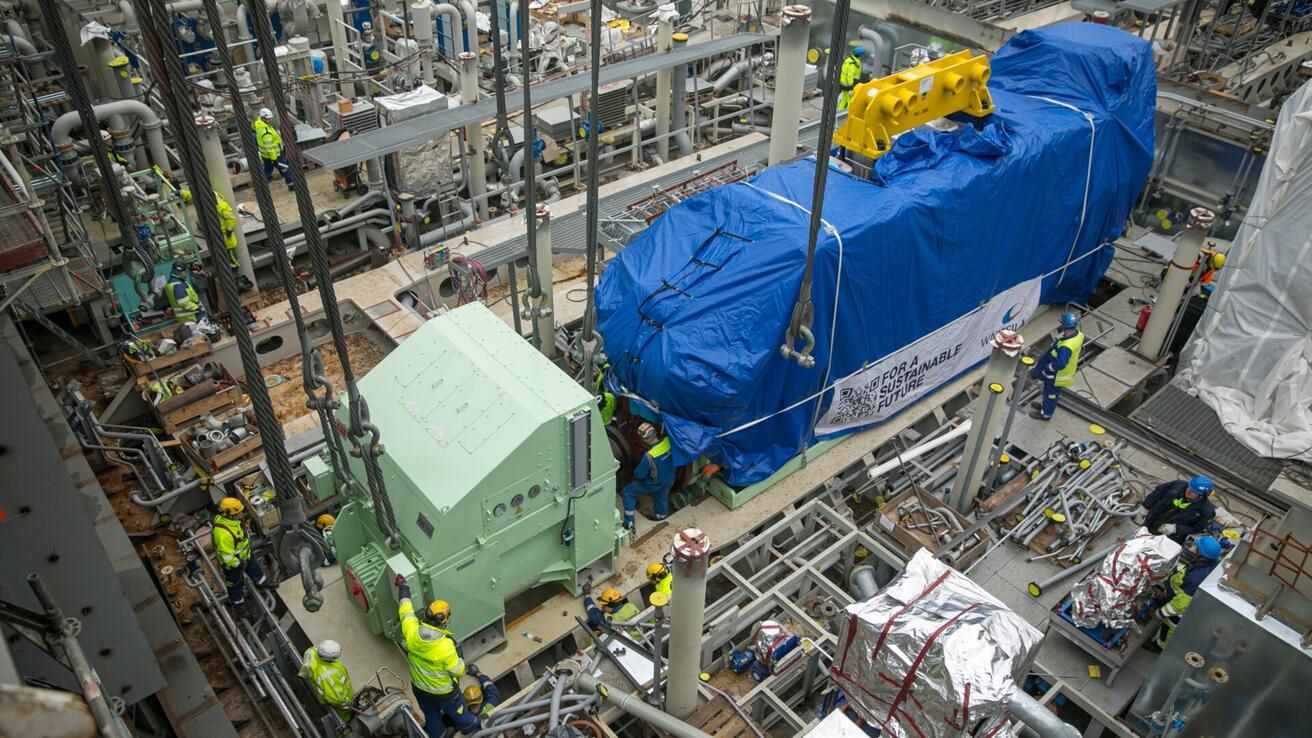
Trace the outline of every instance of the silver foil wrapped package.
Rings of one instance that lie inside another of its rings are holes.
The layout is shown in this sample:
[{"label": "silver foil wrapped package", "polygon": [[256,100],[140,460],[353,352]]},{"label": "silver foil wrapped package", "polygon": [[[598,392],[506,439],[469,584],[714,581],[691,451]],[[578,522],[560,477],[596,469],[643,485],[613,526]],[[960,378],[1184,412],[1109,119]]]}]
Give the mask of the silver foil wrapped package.
[{"label": "silver foil wrapped package", "polygon": [[1043,634],[967,577],[936,560],[924,548],[915,554],[902,573],[871,599],[848,606],[830,676],[862,718],[881,727],[885,735],[900,738],[958,738],[965,733],[984,736],[999,734],[1006,725],[1007,708],[1015,685],[1023,679],[1039,649]]},{"label": "silver foil wrapped package", "polygon": [[1153,585],[1161,582],[1169,576],[1181,551],[1180,545],[1164,536],[1150,534],[1142,527],[1105,557],[1099,566],[1088,576],[1072,588],[1070,615],[1077,626],[1091,628],[1101,625],[1113,628],[1128,627],[1134,622],[1134,615],[1141,597]]}]

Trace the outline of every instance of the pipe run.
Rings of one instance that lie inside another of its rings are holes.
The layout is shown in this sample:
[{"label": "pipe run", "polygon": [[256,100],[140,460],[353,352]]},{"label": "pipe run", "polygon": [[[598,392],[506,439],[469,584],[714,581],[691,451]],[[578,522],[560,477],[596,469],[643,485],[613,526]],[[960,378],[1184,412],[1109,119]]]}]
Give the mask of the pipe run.
[{"label": "pipe run", "polygon": [[1020,720],[1042,738],[1079,738],[1082,734],[1077,728],[1063,721],[1043,704],[1024,691],[1021,686],[1015,684],[1009,706],[1012,716]]},{"label": "pipe run", "polygon": [[[172,171],[164,141],[161,119],[149,105],[137,100],[117,100],[99,104],[93,107],[98,122],[102,123],[116,115],[132,115],[138,118],[144,131],[149,146],[152,162],[166,172]],[[82,126],[78,111],[71,111],[58,117],[51,128],[51,139],[64,164],[70,164],[77,158],[73,150],[72,131]],[[97,135],[89,131],[86,135]]]},{"label": "pipe run", "polygon": [[[657,708],[647,704],[638,696],[600,681],[588,674],[580,672],[575,676],[574,685],[580,691],[597,694],[608,703],[648,725],[677,738],[711,738],[708,734],[676,718]],[[696,690],[696,681],[692,687]]]}]

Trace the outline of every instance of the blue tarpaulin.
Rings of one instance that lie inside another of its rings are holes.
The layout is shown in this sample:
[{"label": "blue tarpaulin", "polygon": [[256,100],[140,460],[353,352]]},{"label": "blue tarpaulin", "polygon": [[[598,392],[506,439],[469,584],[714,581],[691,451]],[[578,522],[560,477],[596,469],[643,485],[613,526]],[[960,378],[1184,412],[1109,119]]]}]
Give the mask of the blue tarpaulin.
[{"label": "blue tarpaulin", "polygon": [[[986,336],[1027,316],[1037,304],[1085,300],[1113,257],[1109,242],[1120,235],[1153,157],[1154,70],[1148,43],[1119,30],[1094,24],[1068,24],[1017,35],[991,59],[994,114],[949,132],[920,128],[904,134],[875,166],[870,181],[831,171],[825,192],[822,229],[814,263],[815,367],[803,368],[779,353],[805,265],[813,161],[771,167],[751,180],[706,191],[672,208],[616,257],[603,274],[597,292],[599,326],[610,362],[609,387],[655,407],[671,439],[676,463],[685,464],[704,454],[723,467],[728,483],[741,486],[765,479],[809,443],[870,425],[942,381],[947,367],[956,375],[981,359],[979,336],[960,336],[969,329]],[[900,353],[905,357],[886,370],[880,361]],[[836,397],[855,404],[833,413]],[[997,303],[996,315],[981,317],[981,310]],[[1019,296],[1031,284],[1033,303]]]}]

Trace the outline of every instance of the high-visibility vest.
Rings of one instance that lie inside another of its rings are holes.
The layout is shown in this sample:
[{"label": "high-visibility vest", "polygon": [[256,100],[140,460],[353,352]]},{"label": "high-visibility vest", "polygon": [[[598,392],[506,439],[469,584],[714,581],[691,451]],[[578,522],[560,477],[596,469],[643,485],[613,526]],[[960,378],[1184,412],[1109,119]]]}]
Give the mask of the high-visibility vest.
[{"label": "high-visibility vest", "polygon": [[193,287],[184,280],[176,279],[166,284],[165,289],[167,299],[169,304],[173,309],[176,317],[182,319],[193,317],[200,308],[199,298]]},{"label": "high-visibility vest", "polygon": [[216,202],[216,210],[224,236],[225,246],[228,251],[228,256],[230,264],[235,267],[238,263],[236,256],[237,239],[235,230],[239,221],[232,206],[216,190],[215,194]]},{"label": "high-visibility vest", "polygon": [[648,458],[648,474],[652,480],[656,480],[658,476],[658,472],[656,464],[657,459],[664,457],[670,453],[671,446],[669,438],[665,437],[661,441],[646,452]]},{"label": "high-visibility vest", "polygon": [[213,530],[211,536],[221,565],[225,568],[234,568],[240,566],[250,559],[250,546],[248,534],[241,522],[222,515],[216,515],[213,520]]},{"label": "high-visibility vest", "polygon": [[841,70],[839,83],[841,87],[846,90],[850,90],[854,88],[855,84],[859,81],[862,69],[862,65],[860,59],[850,55],[844,59]]},{"label": "high-visibility vest", "polygon": [[1058,357],[1059,349],[1064,346],[1070,350],[1070,358],[1064,367],[1058,370],[1053,384],[1058,387],[1064,387],[1071,386],[1077,370],[1078,361],[1085,335],[1081,332],[1077,332],[1074,336],[1060,339],[1053,345],[1050,354],[1054,359]]},{"label": "high-visibility vest", "polygon": [[253,125],[256,136],[258,149],[262,158],[268,160],[278,160],[282,153],[282,140],[280,135],[274,127],[262,120],[256,120]]},{"label": "high-visibility vest", "polygon": [[349,705],[354,695],[352,684],[346,668],[340,661],[326,661],[320,658],[316,648],[312,646],[304,652],[301,672],[310,684],[319,702],[337,708],[343,708]]},{"label": "high-visibility vest", "polygon": [[665,594],[668,597],[672,596],[672,574],[666,574],[663,578],[657,581],[654,585],[655,591]]},{"label": "high-visibility vest", "polygon": [[458,653],[449,632],[429,626],[420,622],[415,614],[413,604],[409,598],[402,598],[398,612],[401,620],[401,626],[413,688],[435,695],[444,696],[451,694],[459,685],[459,680],[465,671],[465,665]]},{"label": "high-visibility vest", "polygon": [[614,394],[605,389],[604,384],[604,374],[607,367],[603,366],[598,371],[595,382],[595,392],[599,397],[599,405],[601,417],[603,424],[608,424],[613,417],[617,404],[617,400]]}]

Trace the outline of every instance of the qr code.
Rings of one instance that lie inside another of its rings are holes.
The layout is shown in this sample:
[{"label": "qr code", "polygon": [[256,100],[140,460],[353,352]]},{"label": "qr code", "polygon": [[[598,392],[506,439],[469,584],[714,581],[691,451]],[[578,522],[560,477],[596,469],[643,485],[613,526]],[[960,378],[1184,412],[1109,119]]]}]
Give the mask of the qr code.
[{"label": "qr code", "polygon": [[841,425],[864,420],[876,414],[878,406],[878,397],[877,390],[879,383],[879,377],[875,378],[860,386],[841,388],[836,397],[830,415],[830,425]]}]

